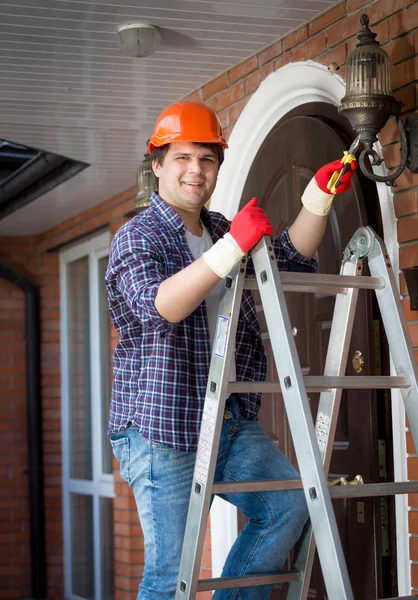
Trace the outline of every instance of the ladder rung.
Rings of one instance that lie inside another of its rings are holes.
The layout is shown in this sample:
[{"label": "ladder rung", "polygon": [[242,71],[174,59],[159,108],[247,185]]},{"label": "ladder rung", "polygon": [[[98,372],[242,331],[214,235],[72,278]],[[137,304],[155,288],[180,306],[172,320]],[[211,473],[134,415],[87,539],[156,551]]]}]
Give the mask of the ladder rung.
[{"label": "ladder rung", "polygon": [[337,486],[333,486],[329,488],[331,498],[335,499],[357,497],[385,496],[418,492],[418,481],[412,481],[408,482],[378,483],[355,485]]},{"label": "ladder rung", "polygon": [[[304,292],[313,293],[317,292],[322,294],[327,293],[347,293],[348,288],[369,289],[383,289],[386,285],[384,279],[379,277],[338,275],[306,273],[281,272],[280,279],[284,292]],[[258,290],[259,288],[256,278],[246,278],[244,284],[244,288]]]},{"label": "ladder rung", "polygon": [[198,591],[209,591],[217,589],[223,589],[245,587],[265,585],[284,582],[299,581],[302,574],[298,571],[289,571],[284,573],[259,574],[255,574],[247,576],[237,577],[225,577],[199,580],[198,585]]},{"label": "ladder rung", "polygon": [[290,489],[301,489],[303,486],[301,480],[297,479],[292,479],[290,480],[260,480],[236,482],[224,482],[214,483],[212,487],[212,492],[215,494],[256,491],[266,491]]},{"label": "ladder rung", "polygon": [[[329,488],[330,496],[335,499],[355,497],[387,496],[392,495],[418,492],[418,481],[411,481],[409,482],[397,482],[377,483],[353,485],[331,486]],[[214,494],[237,493],[253,491],[264,491],[298,489],[303,487],[301,480],[297,479],[291,480],[264,480],[236,482],[221,482],[213,484],[212,491]]]},{"label": "ladder rung", "polygon": [[[407,377],[389,376],[304,376],[304,381],[305,387],[307,392],[312,392],[327,391],[331,389],[377,389],[400,388],[406,388],[410,386],[410,382]],[[228,393],[243,393],[258,392],[263,393],[276,392],[280,392],[281,387],[279,382],[231,382],[228,385]]]}]

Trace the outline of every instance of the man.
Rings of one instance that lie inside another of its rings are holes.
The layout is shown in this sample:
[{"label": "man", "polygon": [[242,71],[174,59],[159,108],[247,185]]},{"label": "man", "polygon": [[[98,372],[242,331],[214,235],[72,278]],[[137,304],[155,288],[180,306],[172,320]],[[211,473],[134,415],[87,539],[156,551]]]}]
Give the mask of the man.
[{"label": "man", "polygon": [[[273,234],[269,220],[253,198],[229,223],[220,213],[210,213],[204,208],[214,189],[226,145],[216,114],[201,103],[179,102],[163,110],[148,144],[160,189],[151,198],[150,207],[120,228],[113,240],[106,277],[110,313],[121,338],[114,352],[114,377],[109,428],[113,450],[120,463],[121,474],[133,489],[145,540],[145,566],[137,600],[169,600],[174,599],[211,353],[222,282],[232,268],[263,236]],[[223,576],[277,571],[283,567],[288,553],[297,540],[308,515],[303,490],[224,494],[225,499],[239,507],[249,520],[231,550],[224,567]],[[299,474],[256,423],[260,400],[258,394],[239,394],[227,398],[215,477],[215,481],[297,478]],[[273,241],[279,268],[283,270],[315,270],[312,258],[322,239],[333,197],[325,187],[333,172],[342,168],[339,160],[321,169],[309,184],[302,199],[304,205],[292,226]],[[266,365],[254,304],[250,292],[245,292],[237,332],[235,357],[230,379],[241,381],[259,381],[265,379]],[[266,600],[270,598],[272,586],[216,591],[214,599]],[[343,191],[350,186],[351,169],[337,191]]]}]

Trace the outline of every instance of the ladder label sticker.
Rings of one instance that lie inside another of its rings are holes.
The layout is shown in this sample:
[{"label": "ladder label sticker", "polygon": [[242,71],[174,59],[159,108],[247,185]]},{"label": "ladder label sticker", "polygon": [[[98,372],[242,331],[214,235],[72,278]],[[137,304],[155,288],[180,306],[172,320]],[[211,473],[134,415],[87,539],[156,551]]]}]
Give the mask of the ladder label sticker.
[{"label": "ladder label sticker", "polygon": [[214,349],[213,351],[215,355],[224,358],[226,351],[226,346],[228,334],[229,326],[230,319],[219,314],[218,318],[215,336],[214,343]]},{"label": "ladder label sticker", "polygon": [[325,453],[325,450],[329,434],[330,422],[330,416],[320,411],[318,414],[316,425],[316,436],[320,451]]},{"label": "ladder label sticker", "polygon": [[206,484],[208,476],[210,461],[210,454],[214,436],[216,422],[217,406],[218,402],[214,399],[206,397],[204,410],[202,420],[196,459],[194,477],[199,483]]}]

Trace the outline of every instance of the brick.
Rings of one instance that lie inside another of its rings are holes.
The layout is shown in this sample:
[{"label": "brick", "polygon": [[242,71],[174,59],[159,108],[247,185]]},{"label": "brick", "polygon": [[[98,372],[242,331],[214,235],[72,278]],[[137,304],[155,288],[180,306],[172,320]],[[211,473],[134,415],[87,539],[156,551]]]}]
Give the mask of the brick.
[{"label": "brick", "polygon": [[418,538],[416,537],[411,537],[410,540],[410,559],[414,561],[418,561]]},{"label": "brick", "polygon": [[393,64],[394,65],[407,59],[411,57],[414,53],[414,36],[411,34],[403,38],[397,39],[389,43],[384,46],[384,49],[390,57]]},{"label": "brick", "polygon": [[410,189],[400,193],[396,193],[394,196],[394,203],[395,213],[398,218],[401,217],[413,214],[418,212],[418,189]]},{"label": "brick", "polygon": [[307,40],[303,43],[292,49],[291,54],[292,61],[296,62],[298,61],[307,60],[317,56],[319,54],[326,48],[326,36],[325,32],[322,32]]},{"label": "brick", "polygon": [[407,459],[408,479],[411,480],[418,480],[418,458],[409,458]]},{"label": "brick", "polygon": [[323,65],[328,66],[334,63],[337,65],[339,71],[342,65],[346,64],[347,54],[347,46],[345,42],[339,46],[333,48],[333,49],[322,52],[317,56],[315,60]]},{"label": "brick", "polygon": [[190,101],[199,102],[203,102],[203,90],[202,88],[198,88],[200,89],[196,90],[190,94],[186,97],[183,99]]},{"label": "brick", "polygon": [[417,95],[418,85],[413,85],[397,90],[395,96],[396,100],[402,102],[401,110],[401,114],[409,112],[415,108],[417,104]]},{"label": "brick", "polygon": [[259,66],[263,66],[265,63],[269,62],[281,54],[283,50],[282,40],[279,40],[257,54],[258,64]]},{"label": "brick", "polygon": [[229,116],[230,124],[233,125],[235,124],[241,114],[241,113],[245,106],[248,102],[250,98],[250,96],[248,95],[241,100],[230,107],[229,112]]},{"label": "brick", "polygon": [[275,72],[281,68],[287,64],[290,63],[291,57],[291,56],[290,52],[287,52],[278,57],[274,60],[274,65],[273,67]]},{"label": "brick", "polygon": [[[408,325],[408,329],[411,337],[412,344],[414,347],[418,347],[418,323],[413,323]],[[418,479],[418,476],[415,478]]]},{"label": "brick", "polygon": [[418,80],[418,56],[415,56],[397,65],[396,69],[393,70],[392,75],[392,87],[394,91],[399,88]]},{"label": "brick", "polygon": [[336,6],[332,8],[328,11],[315,19],[308,25],[308,33],[309,37],[313,36],[320,31],[326,28],[330,25],[342,19],[345,15],[345,3],[341,3]]},{"label": "brick", "polygon": [[327,37],[328,47],[336,46],[337,45],[351,37],[357,35],[361,28],[360,20],[361,12],[358,12],[348,16],[347,18],[340,22],[334,25],[329,29],[327,33]]},{"label": "brick", "polygon": [[395,118],[390,118],[385,125],[378,135],[378,138],[382,146],[400,140],[400,138],[396,120]]},{"label": "brick", "polygon": [[397,187],[392,190],[396,193],[413,187],[417,185],[418,181],[417,174],[414,174],[406,167],[402,173],[396,180]]},{"label": "brick", "polygon": [[[408,7],[389,18],[389,27],[390,35],[391,39],[394,39],[409,32],[414,23],[417,24],[418,22],[418,3],[412,2]],[[382,0],[379,0],[379,4]]]},{"label": "brick", "polygon": [[372,25],[388,17],[401,10],[406,6],[411,3],[411,0],[380,0],[371,4],[368,12],[370,20],[370,26],[373,31]]},{"label": "brick", "polygon": [[216,112],[220,112],[225,108],[230,106],[244,97],[244,91],[243,82],[239,81],[222,92],[216,96]]},{"label": "brick", "polygon": [[244,88],[245,96],[252,93],[258,88],[261,83],[268,75],[272,73],[274,68],[273,63],[270,62],[266,64],[261,68],[256,71],[245,78],[244,83]]},{"label": "brick", "polygon": [[350,13],[367,4],[371,1],[369,0],[347,0],[347,13]]},{"label": "brick", "polygon": [[418,511],[414,511],[412,510],[408,512],[409,529],[410,533],[414,534],[418,534]]},{"label": "brick", "polygon": [[206,100],[211,97],[226,89],[229,85],[229,78],[228,73],[224,73],[214,80],[209,82],[203,86],[203,100]]},{"label": "brick", "polygon": [[258,68],[257,56],[252,56],[252,57],[232,68],[229,72],[229,78],[231,85],[240,79],[241,79]]},{"label": "brick", "polygon": [[230,122],[230,117],[229,108],[218,113],[218,116],[223,130],[229,126]]},{"label": "brick", "polygon": [[405,218],[400,219],[397,224],[398,236],[398,242],[405,242],[414,241],[418,239],[418,215],[413,216],[409,216]]},{"label": "brick", "polygon": [[418,244],[414,244],[406,246],[400,247],[399,254],[399,258],[400,268],[410,267],[418,265]]},{"label": "brick", "polygon": [[303,26],[298,29],[287,36],[282,40],[283,44],[283,50],[286,51],[292,48],[303,41],[303,40],[307,39],[308,35],[308,26]]}]

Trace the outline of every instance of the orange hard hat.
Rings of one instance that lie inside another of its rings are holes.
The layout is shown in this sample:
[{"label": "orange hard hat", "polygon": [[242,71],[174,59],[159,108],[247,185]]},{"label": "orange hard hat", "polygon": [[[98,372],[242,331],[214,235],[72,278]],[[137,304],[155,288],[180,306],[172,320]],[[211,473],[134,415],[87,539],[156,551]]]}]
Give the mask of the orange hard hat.
[{"label": "orange hard hat", "polygon": [[186,101],[179,101],[163,110],[156,122],[153,133],[148,143],[148,152],[151,153],[155,147],[159,147],[174,142],[188,142],[215,143],[227,148],[227,143],[222,135],[222,131],[220,123],[216,114],[213,110],[201,103]]}]

